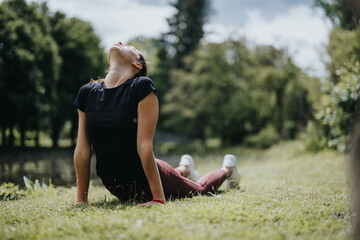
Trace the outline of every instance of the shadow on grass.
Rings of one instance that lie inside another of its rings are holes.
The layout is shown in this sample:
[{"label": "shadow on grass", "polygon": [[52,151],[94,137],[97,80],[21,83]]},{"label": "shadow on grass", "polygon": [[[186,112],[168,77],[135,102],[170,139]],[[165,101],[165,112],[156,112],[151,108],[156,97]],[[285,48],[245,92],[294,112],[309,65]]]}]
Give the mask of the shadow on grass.
[{"label": "shadow on grass", "polygon": [[139,202],[131,201],[123,202],[118,199],[107,200],[105,199],[95,202],[94,202],[83,204],[73,204],[67,209],[70,211],[77,211],[86,210],[92,208],[104,209],[113,210],[126,209],[124,208],[132,207],[136,206]]},{"label": "shadow on grass", "polygon": [[[105,198],[102,200],[85,204],[74,204],[70,206],[69,206],[68,210],[71,211],[79,211],[85,210],[91,208],[103,209],[112,210],[118,210],[135,207],[138,207],[138,203],[139,204],[146,202],[147,200],[136,199],[136,200],[121,201],[120,199],[116,198],[111,199],[109,200]],[[218,190],[213,193],[209,192],[208,193],[208,194],[202,196],[206,196],[210,198],[217,197],[221,197],[222,194],[226,194],[228,192],[224,190]],[[184,197],[171,197],[167,198],[167,202],[182,200],[188,199],[189,200],[193,197],[200,196],[198,195],[194,195],[191,197],[192,196]],[[244,192],[244,190],[241,190],[240,187],[235,188],[242,191],[240,192]]]}]

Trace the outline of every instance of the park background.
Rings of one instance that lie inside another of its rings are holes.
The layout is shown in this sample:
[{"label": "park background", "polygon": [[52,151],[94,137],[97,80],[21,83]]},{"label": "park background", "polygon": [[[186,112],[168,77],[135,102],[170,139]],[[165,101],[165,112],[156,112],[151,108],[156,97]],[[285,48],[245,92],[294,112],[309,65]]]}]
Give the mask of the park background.
[{"label": "park background", "polygon": [[[330,175],[337,179],[333,189],[343,197],[333,215],[344,220],[345,228],[337,224],[333,233],[349,237],[351,214],[348,171],[331,172],[346,166],[352,131],[359,105],[360,73],[360,59],[359,4],[356,0],[252,1],[211,0],[177,1],[146,0],[128,1],[61,1],[35,2],[20,0],[0,1],[0,159],[2,191],[19,190],[19,199],[22,194],[17,186],[9,187],[6,183],[12,182],[35,192],[33,182],[36,178],[46,186],[66,186],[70,194],[76,183],[72,161],[72,153],[76,142],[77,112],[72,104],[79,88],[90,80],[105,77],[108,66],[106,52],[113,43],[120,41],[134,46],[143,52],[148,63],[149,75],[154,81],[160,105],[160,112],[155,141],[155,155],[175,165],[182,153],[194,154],[202,173],[214,166],[215,157],[221,163],[221,156],[229,151],[244,161],[244,177],[253,175],[259,170],[257,177],[262,177],[260,169],[268,164],[287,171],[294,168],[324,169],[324,173],[318,172],[310,174],[299,172],[299,178],[306,174],[309,184]],[[16,195],[2,194],[4,200],[17,199]],[[92,172],[94,186],[100,182]],[[285,177],[279,171],[275,178]],[[3,234],[11,237],[11,226],[10,231]],[[30,179],[24,182],[24,176]]]}]

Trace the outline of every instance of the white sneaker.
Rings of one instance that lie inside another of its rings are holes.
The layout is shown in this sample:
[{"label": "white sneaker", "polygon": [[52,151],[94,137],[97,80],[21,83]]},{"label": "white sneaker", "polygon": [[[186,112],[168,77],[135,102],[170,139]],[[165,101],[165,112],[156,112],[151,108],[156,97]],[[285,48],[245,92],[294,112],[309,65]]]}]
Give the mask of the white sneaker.
[{"label": "white sneaker", "polygon": [[237,160],[235,156],[230,154],[228,154],[224,156],[223,161],[223,167],[232,168],[232,172],[230,176],[226,179],[227,183],[227,190],[234,188],[237,188],[240,182],[240,175],[238,171],[236,166],[237,162]]},{"label": "white sneaker", "polygon": [[189,178],[191,180],[196,182],[197,181],[200,179],[200,174],[195,170],[194,161],[192,157],[190,155],[186,154],[181,156],[181,159],[179,163],[179,166],[186,166],[189,170],[190,174],[186,177]]}]

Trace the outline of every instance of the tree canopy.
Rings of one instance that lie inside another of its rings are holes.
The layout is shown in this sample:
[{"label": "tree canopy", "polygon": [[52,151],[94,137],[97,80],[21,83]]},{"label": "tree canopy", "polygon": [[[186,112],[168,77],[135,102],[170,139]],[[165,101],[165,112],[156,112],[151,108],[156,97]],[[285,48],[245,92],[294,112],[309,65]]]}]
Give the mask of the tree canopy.
[{"label": "tree canopy", "polygon": [[[24,146],[26,131],[35,131],[35,141],[38,146],[38,133],[40,129],[49,131],[52,137],[53,145],[57,146],[60,131],[65,121],[71,120],[75,126],[75,110],[71,111],[72,102],[79,87],[90,80],[90,76],[98,76],[104,72],[106,59],[104,51],[99,45],[101,40],[94,34],[91,24],[75,18],[68,19],[63,13],[58,12],[54,14],[50,13],[45,2],[41,4],[33,3],[27,4],[25,0],[7,0],[0,3],[0,67],[1,71],[0,78],[0,95],[2,116],[0,122],[0,126],[2,130],[2,144],[12,146],[14,142],[14,127],[19,130],[21,138],[21,145]],[[6,133],[7,128],[11,133]]]}]

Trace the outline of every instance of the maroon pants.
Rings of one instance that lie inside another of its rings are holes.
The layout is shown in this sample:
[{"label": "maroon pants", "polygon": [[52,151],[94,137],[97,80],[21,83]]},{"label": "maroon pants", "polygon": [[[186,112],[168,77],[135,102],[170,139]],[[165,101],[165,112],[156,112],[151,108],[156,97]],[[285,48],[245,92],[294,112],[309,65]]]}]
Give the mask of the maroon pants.
[{"label": "maroon pants", "polygon": [[184,177],[175,169],[170,165],[162,160],[156,159],[156,161],[160,167],[159,170],[164,192],[166,198],[173,197],[175,198],[180,197],[189,197],[194,195],[205,194],[216,191],[224,181],[226,179],[226,175],[225,171],[219,169],[212,172],[208,173],[203,176],[196,182],[193,181]]}]

